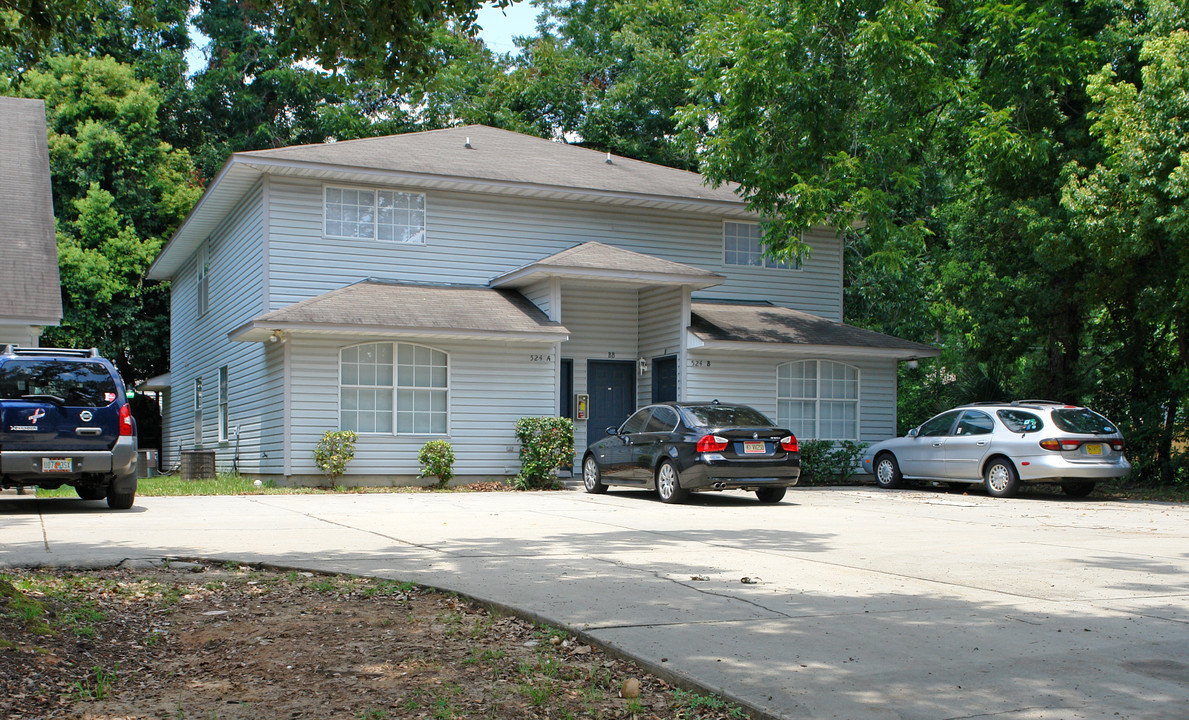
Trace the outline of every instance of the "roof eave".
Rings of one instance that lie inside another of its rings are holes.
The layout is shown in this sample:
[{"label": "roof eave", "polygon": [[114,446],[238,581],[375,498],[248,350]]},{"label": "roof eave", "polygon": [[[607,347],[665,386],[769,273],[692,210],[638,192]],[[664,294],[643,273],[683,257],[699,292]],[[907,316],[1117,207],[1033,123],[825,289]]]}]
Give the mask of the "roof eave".
[{"label": "roof eave", "polygon": [[228,340],[240,342],[265,342],[275,339],[282,342],[287,336],[310,335],[331,336],[373,336],[399,338],[420,338],[501,341],[550,344],[569,340],[569,330],[562,326],[544,328],[539,331],[510,331],[451,328],[399,327],[380,325],[367,325],[253,320],[228,333]]},{"label": "roof eave", "polygon": [[[198,245],[222,220],[222,216],[208,220],[203,216],[213,197],[223,194],[222,184],[226,177],[235,169],[244,164],[234,153],[224,164],[198,201],[184,219],[148,270],[145,278],[153,280],[167,280],[172,278],[194,251]],[[255,171],[256,177],[248,176],[254,183],[264,172],[245,165],[244,169],[250,173]]]},{"label": "roof eave", "polygon": [[700,333],[690,330],[688,334],[688,349],[717,350],[736,352],[769,353],[807,355],[826,355],[839,357],[870,358],[882,358],[900,360],[909,360],[940,356],[940,350],[926,346],[914,348],[883,348],[863,346],[759,341],[735,341],[708,339]]}]

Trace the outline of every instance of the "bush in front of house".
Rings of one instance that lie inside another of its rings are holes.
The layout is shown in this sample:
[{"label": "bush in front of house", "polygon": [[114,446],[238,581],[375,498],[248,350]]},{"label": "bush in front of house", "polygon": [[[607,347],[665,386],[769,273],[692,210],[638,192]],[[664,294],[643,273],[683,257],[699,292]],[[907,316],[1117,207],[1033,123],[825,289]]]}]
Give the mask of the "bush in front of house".
[{"label": "bush in front of house", "polygon": [[557,469],[573,462],[574,452],[574,431],[572,419],[558,417],[523,417],[516,423],[516,435],[520,443],[520,454],[521,470],[514,482],[516,489],[554,489],[561,486],[555,473]]},{"label": "bush in front of house", "polygon": [[851,441],[809,440],[800,442],[801,474],[799,484],[823,484],[846,481],[854,473],[860,462],[867,444]]},{"label": "bush in front of house", "polygon": [[335,488],[338,477],[344,474],[347,463],[353,459],[355,452],[355,444],[358,438],[357,434],[352,431],[327,431],[314,449],[315,464],[329,476],[330,487]]},{"label": "bush in front of house", "polygon": [[444,488],[454,476],[453,467],[455,456],[450,443],[444,440],[433,440],[424,444],[419,452],[418,459],[422,467],[420,478],[435,476],[438,480],[434,487],[440,489]]}]

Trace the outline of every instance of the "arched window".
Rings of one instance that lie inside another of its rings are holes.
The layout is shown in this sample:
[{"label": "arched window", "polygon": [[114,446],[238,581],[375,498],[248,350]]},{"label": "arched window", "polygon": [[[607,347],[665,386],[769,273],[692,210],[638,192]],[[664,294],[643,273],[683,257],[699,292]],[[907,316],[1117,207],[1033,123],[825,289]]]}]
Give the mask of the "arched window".
[{"label": "arched window", "polygon": [[808,360],[781,364],[777,369],[777,387],[778,423],[789,428],[801,439],[859,440],[859,368],[837,362],[824,360]]},{"label": "arched window", "polygon": [[443,435],[448,432],[448,357],[446,353],[432,348],[404,343],[370,343],[343,348],[340,352],[340,428],[361,433],[434,434]]}]

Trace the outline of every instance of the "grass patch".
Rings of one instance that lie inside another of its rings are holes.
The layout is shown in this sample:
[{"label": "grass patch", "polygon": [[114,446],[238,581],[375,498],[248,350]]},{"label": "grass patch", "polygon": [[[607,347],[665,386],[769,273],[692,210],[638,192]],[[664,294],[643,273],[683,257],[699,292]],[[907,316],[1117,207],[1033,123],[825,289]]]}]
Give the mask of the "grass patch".
[{"label": "grass patch", "polygon": [[[214,479],[183,480],[177,475],[167,475],[138,479],[137,495],[141,497],[249,495],[274,495],[408,493],[435,492],[456,493],[491,491],[497,483],[484,483],[450,487],[442,489],[425,486],[370,486],[362,487],[340,486],[333,488],[305,487],[279,487],[269,480],[260,487],[254,485],[254,479],[235,474],[221,473]],[[75,489],[69,485],[54,489],[37,488],[35,496],[47,498],[78,498]]]}]

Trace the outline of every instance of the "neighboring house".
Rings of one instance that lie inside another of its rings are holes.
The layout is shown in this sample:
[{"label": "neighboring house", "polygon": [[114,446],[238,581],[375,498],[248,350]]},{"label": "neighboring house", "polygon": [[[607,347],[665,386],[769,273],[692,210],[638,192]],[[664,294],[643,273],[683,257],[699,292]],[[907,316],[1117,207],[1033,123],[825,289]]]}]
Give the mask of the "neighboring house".
[{"label": "neighboring house", "polygon": [[45,326],[58,326],[63,316],[49,164],[45,110],[43,100],[0,97],[0,241],[3,260],[0,264],[0,346],[11,344],[36,347]]},{"label": "neighboring house", "polygon": [[405,482],[417,477],[417,451],[428,439],[445,438],[455,447],[457,476],[462,480],[511,475],[520,469],[514,424],[520,416],[576,415],[575,396],[589,394],[588,417],[574,422],[578,453],[642,404],[665,399],[713,399],[749,403],[807,438],[878,440],[894,435],[897,361],[938,354],[930,347],[842,325],[842,243],[825,228],[804,237],[814,252],[800,267],[782,266],[762,257],[759,225],[730,187],[709,188],[698,175],[479,125],[431,132],[233,154],[151,268],[149,278],[172,281],[170,400],[165,411],[166,450],[215,449],[219,467],[296,483],[320,482],[312,450],[327,430],[358,431],[356,459],[346,469],[353,482]]}]

